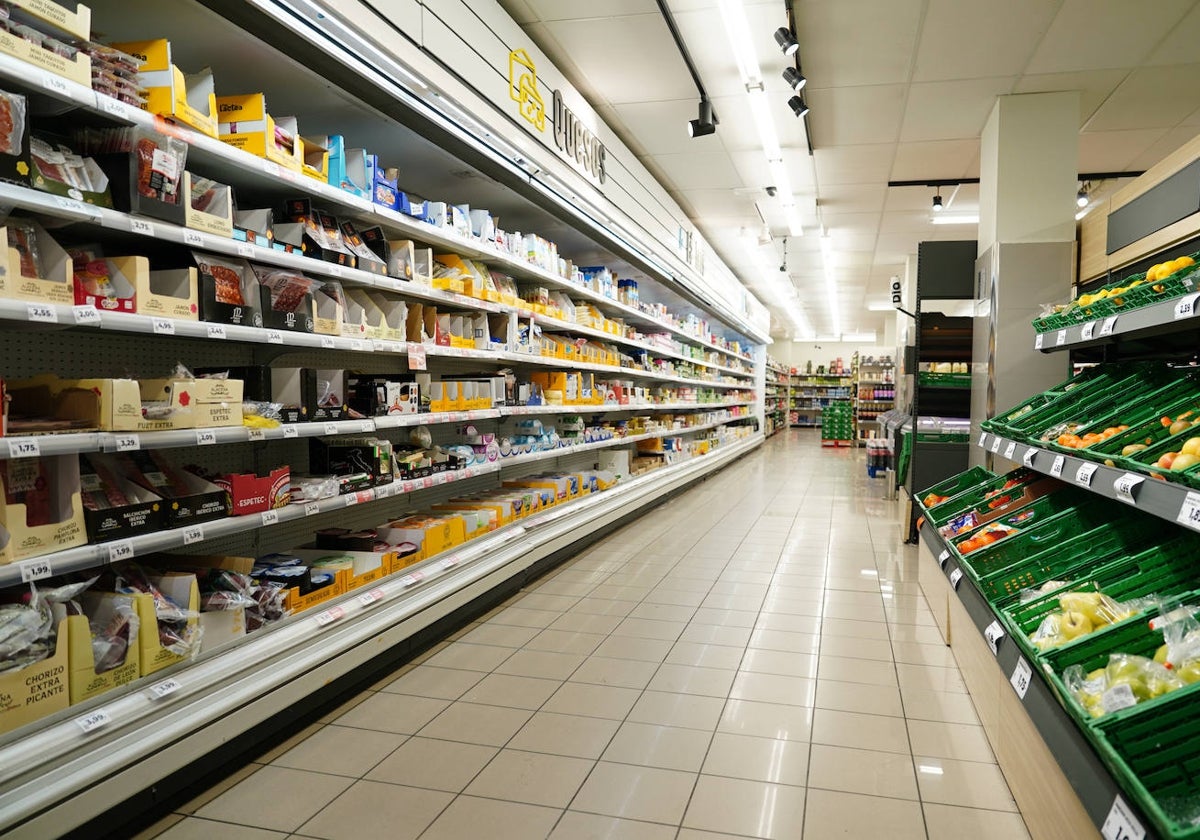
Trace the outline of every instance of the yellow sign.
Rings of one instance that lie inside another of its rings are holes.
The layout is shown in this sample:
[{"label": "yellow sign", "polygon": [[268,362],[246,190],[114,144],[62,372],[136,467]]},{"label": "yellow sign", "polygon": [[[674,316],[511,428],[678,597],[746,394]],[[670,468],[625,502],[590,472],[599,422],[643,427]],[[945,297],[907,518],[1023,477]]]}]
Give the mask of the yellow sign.
[{"label": "yellow sign", "polygon": [[546,107],[538,88],[536,68],[532,60],[524,49],[514,49],[509,54],[509,96],[519,103],[519,110],[522,116],[540,131],[545,131]]}]

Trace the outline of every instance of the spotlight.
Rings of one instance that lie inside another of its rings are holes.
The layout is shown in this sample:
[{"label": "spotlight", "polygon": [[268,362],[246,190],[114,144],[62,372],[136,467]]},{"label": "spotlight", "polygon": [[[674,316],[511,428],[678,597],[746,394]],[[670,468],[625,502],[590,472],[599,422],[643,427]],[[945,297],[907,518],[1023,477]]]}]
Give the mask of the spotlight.
[{"label": "spotlight", "polygon": [[780,27],[774,34],[775,39],[780,48],[786,56],[792,56],[798,49],[798,42],[787,27]]},{"label": "spotlight", "polygon": [[940,212],[944,209],[942,199],[940,195],[940,188],[933,198],[933,211],[936,213]]},{"label": "spotlight", "polygon": [[793,111],[796,117],[803,117],[809,112],[809,108],[801,97],[797,96],[793,96],[788,100],[788,104]]},{"label": "spotlight", "polygon": [[785,81],[796,93],[800,93],[806,84],[807,80],[799,71],[792,67],[788,67],[783,70],[782,76]]},{"label": "spotlight", "polygon": [[690,137],[697,137],[710,135],[716,132],[711,103],[708,99],[701,99],[699,105],[698,114],[698,118],[689,121],[688,126],[688,132]]},{"label": "spotlight", "polygon": [[1079,208],[1083,208],[1087,207],[1089,200],[1088,195],[1086,190],[1080,189],[1077,195],[1077,205]]}]

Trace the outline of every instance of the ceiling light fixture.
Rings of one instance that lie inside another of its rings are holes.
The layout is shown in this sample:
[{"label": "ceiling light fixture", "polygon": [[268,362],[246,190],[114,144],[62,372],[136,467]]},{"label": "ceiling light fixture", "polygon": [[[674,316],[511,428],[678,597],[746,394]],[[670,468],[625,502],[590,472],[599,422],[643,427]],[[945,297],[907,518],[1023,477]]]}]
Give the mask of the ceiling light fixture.
[{"label": "ceiling light fixture", "polygon": [[793,96],[788,100],[788,104],[797,118],[803,117],[809,112],[809,108],[800,96]]},{"label": "ceiling light fixture", "polygon": [[940,195],[940,187],[932,200],[932,208],[935,213],[939,213],[943,211],[944,208],[942,199]]},{"label": "ceiling light fixture", "polygon": [[800,93],[805,86],[807,81],[805,77],[795,67],[787,67],[782,71],[782,76],[785,81],[796,93]]},{"label": "ceiling light fixture", "polygon": [[1089,194],[1088,185],[1085,181],[1080,187],[1077,194],[1077,206],[1080,208],[1086,208],[1089,202]]},{"label": "ceiling light fixture", "polygon": [[793,55],[797,52],[799,45],[795,37],[787,27],[780,27],[775,32],[774,37],[777,43],[784,54],[789,57]]},{"label": "ceiling light fixture", "polygon": [[976,213],[972,215],[944,215],[936,216],[930,221],[935,225],[979,224],[980,218]]},{"label": "ceiling light fixture", "polygon": [[711,102],[706,98],[702,98],[699,103],[697,118],[689,121],[688,126],[688,135],[693,138],[714,134],[716,130]]},{"label": "ceiling light fixture", "polygon": [[695,85],[700,99],[697,119],[690,120],[688,124],[688,133],[691,138],[715,134],[715,127],[719,122],[713,110],[702,81],[665,0],[656,0],[660,13]]}]

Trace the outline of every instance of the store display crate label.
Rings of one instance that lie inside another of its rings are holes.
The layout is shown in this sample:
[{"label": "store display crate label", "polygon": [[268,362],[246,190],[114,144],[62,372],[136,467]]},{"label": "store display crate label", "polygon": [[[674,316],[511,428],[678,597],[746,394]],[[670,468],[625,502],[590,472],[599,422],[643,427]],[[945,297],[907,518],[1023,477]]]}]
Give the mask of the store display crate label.
[{"label": "store display crate label", "polygon": [[14,459],[34,457],[40,457],[40,445],[38,440],[31,438],[21,438],[17,439],[11,439],[7,441],[9,458]]},{"label": "store display crate label", "polygon": [[1143,840],[1146,836],[1146,830],[1124,801],[1121,796],[1117,795],[1104,822],[1101,827],[1101,836],[1106,840]]},{"label": "store display crate label", "polygon": [[950,573],[949,578],[950,582],[953,589],[957,590],[958,587],[964,574],[962,568],[956,568]]},{"label": "store display crate label", "polygon": [[135,551],[132,542],[128,540],[123,540],[114,542],[108,544],[107,550],[109,563],[115,563],[131,559],[135,556]]},{"label": "store display crate label", "polygon": [[1079,466],[1075,478],[1075,483],[1085,487],[1090,487],[1095,473],[1098,469],[1098,465],[1089,463],[1084,463]]},{"label": "store display crate label", "polygon": [[1200,299],[1200,293],[1193,293],[1182,297],[1176,303],[1174,309],[1174,319],[1177,320],[1193,317],[1196,313],[1196,304],[1198,299]]},{"label": "store display crate label", "polygon": [[51,562],[47,559],[37,559],[21,562],[20,567],[21,579],[23,583],[28,583],[45,578],[51,577],[53,573]]},{"label": "store display crate label", "polygon": [[1037,351],[1043,349],[1044,341],[1044,334],[1042,333],[1035,334],[1034,347]]},{"label": "store display crate label", "polygon": [[1119,316],[1114,315],[1106,318],[1101,327],[1100,334],[1102,336],[1111,336],[1114,332]]},{"label": "store display crate label", "polygon": [[76,718],[75,722],[85,734],[89,733],[106,725],[111,722],[111,718],[107,711],[100,709],[82,717]]},{"label": "store display crate label", "polygon": [[1055,342],[1055,347],[1063,346],[1066,344],[1067,336],[1067,329],[1062,329],[1057,332]]},{"label": "store display crate label", "polygon": [[1009,460],[1013,460],[1017,444],[1015,441],[1010,441],[1007,447],[1006,446],[1004,457]]},{"label": "store display crate label", "polygon": [[27,306],[27,319],[32,322],[53,323],[58,323],[58,317],[56,307],[50,304],[30,303]]},{"label": "store display crate label", "polygon": [[1023,456],[1023,464],[1027,467],[1032,467],[1035,458],[1039,451],[1036,447],[1028,447]]},{"label": "store display crate label", "polygon": [[992,442],[990,450],[993,454],[999,453],[998,452],[1003,439],[998,436],[993,436]]},{"label": "store display crate label", "polygon": [[1030,683],[1032,675],[1032,670],[1028,661],[1023,657],[1019,657],[1010,680],[1010,682],[1017,694],[1019,698],[1024,699],[1027,693]]},{"label": "store display crate label", "polygon": [[263,526],[268,526],[277,524],[280,519],[279,512],[276,510],[269,510],[263,512],[261,515],[261,521]]},{"label": "store display crate label", "polygon": [[1097,325],[1097,321],[1090,321],[1081,327],[1081,340],[1091,340],[1094,336]]},{"label": "store display crate label", "polygon": [[1065,455],[1057,455],[1055,458],[1051,468],[1051,475],[1057,477],[1061,477],[1062,475],[1065,464]]},{"label": "store display crate label", "polygon": [[345,611],[341,606],[328,609],[316,615],[314,619],[318,626],[324,627],[337,621],[345,616]]},{"label": "store display crate label", "polygon": [[73,307],[73,318],[76,326],[100,326],[101,322],[100,312],[95,307],[88,305],[78,305]]},{"label": "store display crate label", "polygon": [[1145,481],[1144,477],[1139,476],[1129,473],[1127,473],[1115,480],[1113,487],[1116,494],[1117,499],[1131,505],[1136,505],[1136,499],[1134,495],[1134,490]]},{"label": "store display crate label", "polygon": [[1193,491],[1189,491],[1183,501],[1178,515],[1176,521],[1195,530],[1200,530],[1200,492]]},{"label": "store display crate label", "polygon": [[943,570],[950,556],[950,552],[948,549],[942,551],[938,556],[939,565]]},{"label": "store display crate label", "polygon": [[178,680],[174,679],[169,679],[149,687],[151,694],[155,699],[162,699],[178,691],[182,686]]},{"label": "store display crate label", "polygon": [[185,528],[183,532],[183,544],[186,546],[203,541],[205,537],[203,527],[200,523]]},{"label": "store display crate label", "polygon": [[138,435],[134,434],[123,434],[116,437],[114,443],[114,448],[116,452],[136,451],[140,449],[140,439]]},{"label": "store display crate label", "polygon": [[1000,640],[1006,635],[999,621],[994,621],[984,630],[984,636],[987,643],[994,655],[998,655],[998,649]]}]

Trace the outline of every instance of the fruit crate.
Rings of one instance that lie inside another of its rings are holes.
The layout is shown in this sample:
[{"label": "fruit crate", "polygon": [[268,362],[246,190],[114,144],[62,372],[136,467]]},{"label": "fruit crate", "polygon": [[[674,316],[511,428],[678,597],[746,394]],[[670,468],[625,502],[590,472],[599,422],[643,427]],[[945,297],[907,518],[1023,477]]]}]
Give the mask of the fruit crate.
[{"label": "fruit crate", "polygon": [[[1200,572],[1193,561],[1200,547],[1200,541],[1186,534],[1178,538],[1135,554],[1117,558],[1109,557],[1107,562],[1088,564],[1062,573],[1076,578],[1070,584],[1024,604],[1016,604],[1001,610],[1014,638],[1027,655],[1036,658],[1048,658],[1051,653],[1065,652],[1087,640],[1099,641],[1105,633],[1116,630],[1129,621],[1144,625],[1150,611],[1142,611],[1129,618],[1080,637],[1064,645],[1042,652],[1029,639],[1046,616],[1059,610],[1058,598],[1067,592],[1098,590],[1117,602],[1154,595],[1177,596],[1188,593],[1200,586]],[[1140,541],[1143,546],[1153,535],[1143,530]],[[1135,543],[1139,540],[1131,533],[1128,542]]]},{"label": "fruit crate", "polygon": [[1102,401],[1092,400],[1088,407],[1067,407],[1055,417],[1055,421],[1036,436],[1038,444],[1066,454],[1077,455],[1083,450],[1057,443],[1058,437],[1068,430],[1063,427],[1070,425],[1069,433],[1078,435],[1120,424],[1135,426],[1161,415],[1162,406],[1172,406],[1200,395],[1200,389],[1192,375],[1182,378],[1176,378],[1166,383],[1145,383],[1140,390],[1137,386],[1129,386],[1120,393],[1111,395]]},{"label": "fruit crate", "polygon": [[[1200,419],[1200,389],[1196,392],[1168,404],[1149,404],[1143,409],[1137,409],[1137,422],[1127,422],[1129,429],[1086,447],[1074,448],[1053,443],[1052,448],[1089,460],[1100,461],[1112,461],[1115,466],[1134,456],[1123,456],[1119,453],[1126,445],[1137,444],[1154,445],[1170,436],[1169,427],[1163,427],[1161,420],[1164,416],[1173,419],[1185,413],[1193,419]],[[1190,435],[1185,432],[1176,433],[1182,437],[1179,443],[1191,436],[1200,436],[1200,428],[1192,429]],[[1110,417],[1095,425],[1116,419],[1126,419]]]},{"label": "fruit crate", "polygon": [[1138,472],[1181,484],[1194,489],[1200,489],[1200,463],[1179,471],[1161,468],[1155,463],[1165,454],[1172,451],[1179,451],[1184,443],[1191,437],[1200,437],[1200,426],[1195,426],[1160,440],[1146,449],[1120,459],[1118,463],[1128,470]]},{"label": "fruit crate", "polygon": [[971,374],[921,372],[918,377],[919,385],[923,387],[966,389],[971,389]]},{"label": "fruit crate", "polygon": [[1055,580],[1069,582],[1080,579],[1091,571],[1120,557],[1128,557],[1155,539],[1161,531],[1161,524],[1147,516],[1132,515],[1105,523],[1019,560],[1011,565],[981,576],[977,584],[985,598],[997,609],[1012,611],[1018,603],[1021,591]]},{"label": "fruit crate", "polygon": [[996,474],[981,466],[975,466],[916,494],[917,502],[927,514],[934,508],[925,506],[923,500],[931,494],[936,494],[940,496],[948,496],[952,502],[955,497],[965,492],[980,486],[997,478]]},{"label": "fruit crate", "polygon": [[1077,400],[1086,399],[1090,391],[1110,386],[1118,380],[1102,367],[1097,366],[1087,369],[1078,375],[1043,392],[1037,394],[999,416],[981,422],[982,429],[1011,437],[1023,435],[1024,429],[1011,425],[1036,411],[1042,410],[1064,399]]},{"label": "fruit crate", "polygon": [[1114,507],[1117,503],[1068,489],[1043,497],[994,523],[1014,527],[1023,522],[1032,522],[1015,534],[964,555],[955,547],[973,534],[962,535],[952,543],[955,552],[973,581],[977,583],[985,576],[1013,565],[1023,558],[1046,549],[1060,545],[1064,541],[1111,521],[1122,513]]},{"label": "fruit crate", "polygon": [[1091,408],[1095,410],[1110,408],[1114,399],[1135,399],[1152,392],[1163,385],[1177,381],[1182,375],[1163,365],[1148,365],[1125,368],[1113,375],[1099,375],[1094,385],[1090,382],[1083,392],[1073,388],[1068,395],[1007,423],[1008,436],[1034,443],[1041,432],[1057,424],[1069,421],[1073,413]]},{"label": "fruit crate", "polygon": [[[974,512],[983,515],[991,514],[1004,505],[990,506],[996,501],[1009,496],[1008,504],[1019,499],[1028,485],[1045,478],[1041,474],[1023,467],[971,488],[928,510],[927,518],[930,523],[939,528],[961,517]],[[1011,487],[1004,487],[1011,482],[1015,482]],[[995,494],[988,498],[989,493]]]}]

